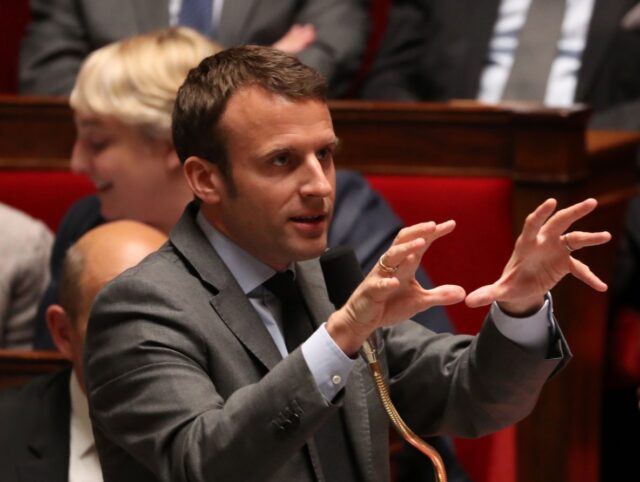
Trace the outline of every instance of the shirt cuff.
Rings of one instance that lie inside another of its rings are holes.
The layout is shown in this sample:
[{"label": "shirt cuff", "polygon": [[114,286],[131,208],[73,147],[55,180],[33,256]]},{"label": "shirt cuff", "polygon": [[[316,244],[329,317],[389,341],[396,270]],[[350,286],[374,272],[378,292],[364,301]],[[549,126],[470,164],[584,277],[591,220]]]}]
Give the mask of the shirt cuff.
[{"label": "shirt cuff", "polygon": [[557,331],[553,313],[552,299],[549,293],[545,295],[545,300],[543,305],[538,312],[528,317],[518,318],[510,316],[503,312],[495,301],[491,306],[490,315],[496,327],[501,334],[530,352],[546,356],[548,349],[550,340],[555,339]]},{"label": "shirt cuff", "polygon": [[332,401],[338,392],[343,389],[346,384],[349,375],[355,364],[357,359],[351,359],[340,349],[327,332],[325,324],[322,324],[301,346],[303,356],[310,370],[320,392],[328,402]]}]

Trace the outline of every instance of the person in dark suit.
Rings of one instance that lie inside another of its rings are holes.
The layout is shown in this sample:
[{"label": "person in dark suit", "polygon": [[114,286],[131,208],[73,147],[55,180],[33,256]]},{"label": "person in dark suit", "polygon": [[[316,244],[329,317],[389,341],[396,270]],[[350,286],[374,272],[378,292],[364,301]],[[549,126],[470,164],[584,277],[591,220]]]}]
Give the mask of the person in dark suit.
[{"label": "person in dark suit", "polygon": [[[178,93],[173,118],[174,143],[196,201],[190,203],[162,249],[108,285],[94,301],[87,335],[86,366],[90,410],[105,481],[198,480],[252,481],[388,480],[388,424],[363,361],[355,357],[363,342],[377,330],[385,345],[379,354],[395,405],[419,434],[450,432],[473,437],[514,422],[530,412],[545,380],[566,362],[568,349],[553,318],[546,293],[569,272],[599,291],[607,288],[586,266],[571,257],[571,250],[608,242],[609,233],[564,232],[577,220],[595,208],[596,200],[587,200],[554,213],[557,202],[548,199],[529,216],[502,278],[467,295],[466,302],[471,308],[495,303],[478,337],[434,333],[406,319],[431,306],[455,303],[466,297],[461,287],[449,285],[425,290],[415,282],[415,272],[428,245],[451,232],[456,223],[424,223],[404,228],[340,310],[329,301],[317,257],[325,251],[335,192],[333,153],[337,142],[326,100],[326,85],[321,76],[292,57],[267,47],[249,46],[228,49],[202,61],[189,75]],[[535,336],[520,338],[523,327],[534,328]]]},{"label": "person in dark suit", "polygon": [[[388,26],[376,59],[362,90],[362,96],[371,99],[442,101],[453,99],[482,99],[487,88],[493,89],[496,76],[487,75],[488,68],[494,67],[495,56],[505,54],[500,50],[512,44],[496,38],[497,20],[516,21],[508,18],[509,11],[500,11],[508,2],[504,0],[395,0],[391,8]],[[593,120],[595,127],[639,129],[640,78],[637,74],[640,70],[640,3],[636,0],[594,0],[593,7],[589,11],[590,2],[583,2],[566,10],[566,15],[572,15],[564,31],[568,44],[559,44],[558,56],[565,55],[571,65],[560,82],[570,81],[562,105],[577,103],[588,103],[597,114]],[[515,35],[505,24],[503,37]],[[497,92],[494,100],[499,100],[501,96]],[[527,2],[518,2],[525,7]],[[525,98],[513,100],[535,100]]]},{"label": "person in dark suit", "polygon": [[[31,0],[31,21],[21,47],[19,73],[19,91],[24,94],[69,95],[82,61],[95,49],[130,36],[179,24],[179,15],[176,6],[188,3],[168,0],[113,0],[102,2],[87,0]],[[221,8],[212,26],[216,33],[208,31],[217,42],[226,47],[248,43],[267,45],[275,44],[296,55],[304,62],[317,69],[330,80],[333,95],[343,94],[358,66],[365,46],[368,29],[367,2],[363,0],[290,0],[274,2],[265,0],[212,0],[214,13],[217,3]]]},{"label": "person in dark suit", "polygon": [[146,225],[130,221],[118,221],[103,225],[88,232],[71,247],[65,258],[61,287],[61,302],[47,307],[47,321],[58,350],[71,363],[71,367],[49,375],[40,376],[21,387],[0,391],[0,418],[2,425],[0,432],[0,479],[4,482],[28,482],[80,480],[91,482],[102,482],[101,470],[94,445],[85,393],[82,363],[84,337],[91,304],[97,292],[114,276],[131,267],[166,241],[164,234]]}]

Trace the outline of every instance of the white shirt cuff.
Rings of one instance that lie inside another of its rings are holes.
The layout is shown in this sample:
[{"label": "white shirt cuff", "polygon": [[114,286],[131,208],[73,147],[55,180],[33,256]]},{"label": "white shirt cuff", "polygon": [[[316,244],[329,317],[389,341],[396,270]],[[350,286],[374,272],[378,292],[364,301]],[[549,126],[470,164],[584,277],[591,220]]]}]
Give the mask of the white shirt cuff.
[{"label": "white shirt cuff", "polygon": [[498,331],[504,336],[529,351],[535,353],[545,356],[548,351],[549,343],[551,337],[555,336],[556,330],[556,326],[553,314],[553,309],[551,295],[547,294],[543,305],[539,311],[528,317],[518,318],[507,315],[500,308],[496,302],[491,305],[490,314]]},{"label": "white shirt cuff", "polygon": [[345,385],[347,381],[348,377],[357,360],[349,358],[338,346],[327,332],[325,324],[322,324],[301,346],[303,356],[312,374],[320,392],[329,403]]}]

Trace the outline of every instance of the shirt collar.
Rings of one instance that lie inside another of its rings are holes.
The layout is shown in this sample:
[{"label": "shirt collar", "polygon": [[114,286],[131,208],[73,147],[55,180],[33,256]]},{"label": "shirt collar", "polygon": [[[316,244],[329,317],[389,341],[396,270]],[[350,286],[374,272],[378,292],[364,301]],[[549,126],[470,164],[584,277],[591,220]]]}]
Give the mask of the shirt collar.
[{"label": "shirt collar", "polygon": [[[240,247],[221,233],[208,222],[200,210],[196,218],[197,223],[204,233],[207,239],[216,251],[237,281],[244,293],[249,294],[264,283],[267,280],[277,272],[259,260]],[[292,265],[290,269],[296,273]]]},{"label": "shirt collar", "polygon": [[78,381],[76,373],[72,370],[69,384],[71,408],[71,428],[72,442],[78,456],[81,457],[94,447],[94,441],[89,413],[88,402],[86,396],[82,390]]}]

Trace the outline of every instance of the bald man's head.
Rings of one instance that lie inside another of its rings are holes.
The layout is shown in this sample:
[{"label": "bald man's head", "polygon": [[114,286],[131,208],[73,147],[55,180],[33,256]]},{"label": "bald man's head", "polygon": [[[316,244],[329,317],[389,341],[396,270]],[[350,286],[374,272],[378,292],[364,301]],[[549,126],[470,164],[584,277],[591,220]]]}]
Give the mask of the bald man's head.
[{"label": "bald man's head", "polygon": [[146,256],[160,247],[166,240],[166,235],[152,227],[135,221],[122,220],[101,225],[85,233],[68,251],[64,259],[59,292],[60,305],[51,305],[47,311],[47,321],[54,341],[61,353],[73,363],[79,380],[82,385],[82,352],[90,308],[97,293],[111,280],[126,270],[136,265]]},{"label": "bald man's head", "polygon": [[95,296],[106,283],[129,268],[134,266],[146,256],[157,249],[166,239],[166,235],[152,227],[138,222],[125,220],[103,224],[85,233],[67,252],[64,260],[60,284],[59,300],[74,324],[82,314],[87,314]]}]

